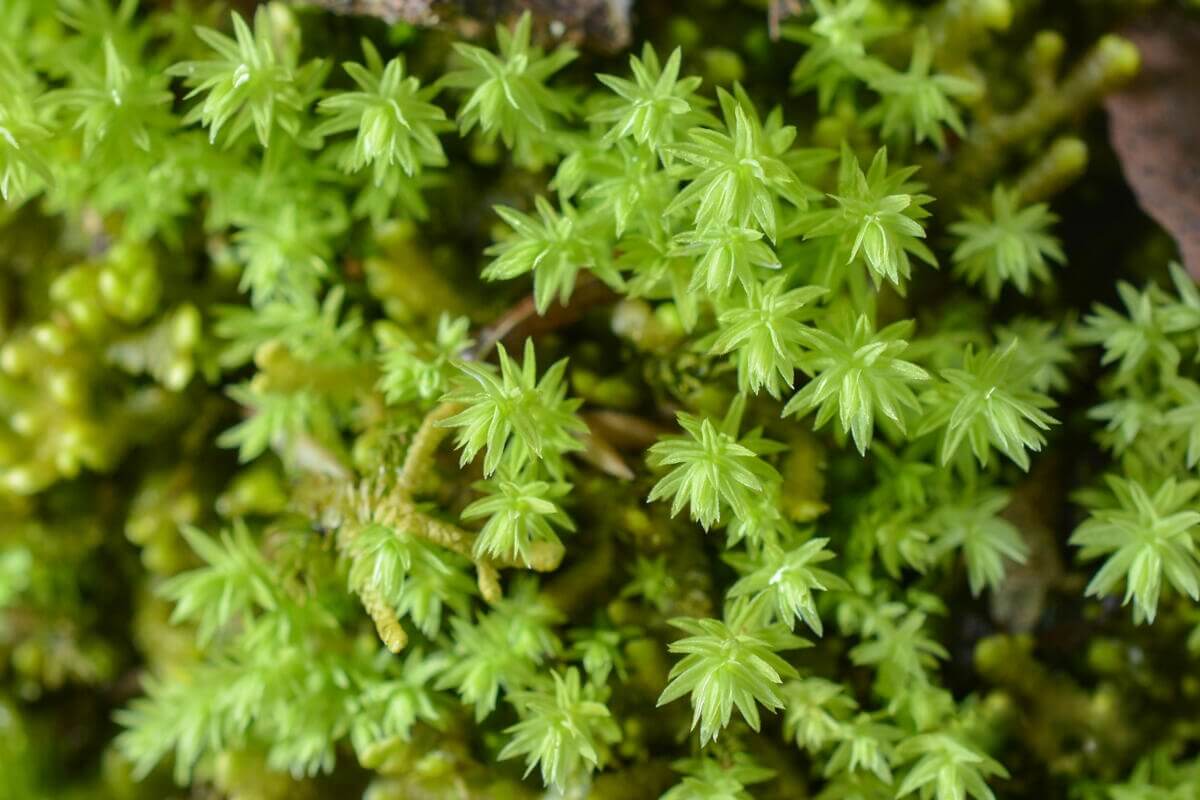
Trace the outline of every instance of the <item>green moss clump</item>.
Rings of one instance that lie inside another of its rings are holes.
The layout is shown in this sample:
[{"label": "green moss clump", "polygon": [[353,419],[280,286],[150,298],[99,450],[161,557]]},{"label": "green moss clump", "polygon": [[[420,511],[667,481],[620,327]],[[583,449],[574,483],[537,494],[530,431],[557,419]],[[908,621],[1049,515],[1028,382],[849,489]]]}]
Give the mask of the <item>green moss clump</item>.
[{"label": "green moss clump", "polygon": [[1041,0],[814,0],[810,3],[638,4],[636,56],[600,57],[559,40],[527,13],[473,39],[272,2],[232,13],[218,1],[0,0],[0,795],[39,798],[705,798],[1186,798],[1200,794],[1194,662],[1200,655],[1200,290],[1133,206],[1088,111],[1137,72],[1138,51],[1111,30],[1165,2],[1062,4]]}]

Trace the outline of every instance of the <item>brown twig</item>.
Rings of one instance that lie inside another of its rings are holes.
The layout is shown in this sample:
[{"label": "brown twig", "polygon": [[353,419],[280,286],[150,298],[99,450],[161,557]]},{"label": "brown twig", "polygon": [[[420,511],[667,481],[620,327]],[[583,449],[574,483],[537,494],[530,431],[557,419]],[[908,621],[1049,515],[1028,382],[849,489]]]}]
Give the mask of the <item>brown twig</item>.
[{"label": "brown twig", "polygon": [[419,488],[421,474],[431,462],[439,445],[450,432],[449,428],[440,425],[440,423],[462,410],[461,404],[454,402],[443,402],[428,413],[415,434],[406,454],[396,489],[411,495]]},{"label": "brown twig", "polygon": [[603,409],[585,412],[580,415],[595,435],[601,436],[615,447],[622,450],[641,451],[653,444],[661,437],[676,432],[676,428],[663,425],[641,416],[614,410]]},{"label": "brown twig", "polygon": [[472,354],[475,359],[481,360],[487,357],[496,345],[502,343],[509,349],[520,346],[524,339],[544,334],[577,322],[592,308],[615,302],[619,295],[591,274],[584,273],[579,279],[569,301],[565,304],[553,304],[544,315],[538,314],[533,294],[527,296],[478,333]]}]

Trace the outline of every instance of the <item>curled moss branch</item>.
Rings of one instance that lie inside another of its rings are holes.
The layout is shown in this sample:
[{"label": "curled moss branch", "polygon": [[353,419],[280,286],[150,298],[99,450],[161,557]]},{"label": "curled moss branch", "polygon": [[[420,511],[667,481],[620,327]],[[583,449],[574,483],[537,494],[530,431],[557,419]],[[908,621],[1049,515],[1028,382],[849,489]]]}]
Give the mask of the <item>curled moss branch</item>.
[{"label": "curled moss branch", "polygon": [[440,426],[441,422],[462,410],[462,404],[448,401],[439,404],[424,417],[409,446],[397,483],[397,490],[411,495],[420,489],[422,478],[429,469],[438,447],[452,429]]}]

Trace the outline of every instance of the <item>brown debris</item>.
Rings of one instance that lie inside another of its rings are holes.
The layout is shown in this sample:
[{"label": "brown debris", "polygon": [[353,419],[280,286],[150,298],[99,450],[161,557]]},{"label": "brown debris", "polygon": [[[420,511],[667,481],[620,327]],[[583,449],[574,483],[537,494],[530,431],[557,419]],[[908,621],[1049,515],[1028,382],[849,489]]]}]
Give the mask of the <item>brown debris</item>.
[{"label": "brown debris", "polygon": [[597,469],[612,477],[625,481],[633,480],[635,474],[614,446],[591,428],[583,438],[585,448],[578,454],[582,459]]},{"label": "brown debris", "polygon": [[469,38],[485,35],[495,23],[511,23],[526,10],[531,12],[536,28],[548,37],[602,52],[616,52],[628,46],[631,40],[630,14],[633,0],[297,0],[297,4],[314,5],[339,13],[375,16],[389,23],[404,22],[422,27],[446,26]]},{"label": "brown debris", "polygon": [[1112,141],[1126,177],[1143,209],[1169,232],[1177,242],[1187,269],[1193,277],[1200,278],[1200,20],[1170,15],[1161,15],[1142,20],[1123,33],[1140,49],[1143,65],[1139,77],[1123,90],[1106,99]]},{"label": "brown debris", "polygon": [[660,437],[677,432],[676,428],[663,425],[641,416],[609,409],[585,411],[580,415],[588,425],[593,435],[600,436],[613,446],[621,450],[642,451],[656,442]]},{"label": "brown debris", "polygon": [[1062,478],[1069,471],[1060,452],[1052,451],[1035,465],[1032,473],[1015,487],[1001,516],[1017,528],[1029,549],[1029,555],[1024,564],[1008,563],[1003,583],[991,593],[989,606],[992,618],[1008,632],[1027,633],[1036,630],[1056,589],[1061,589],[1065,574],[1057,531],[1060,513],[1067,501]]},{"label": "brown debris", "polygon": [[495,321],[478,332],[476,342],[471,355],[475,358],[485,357],[497,343],[503,343],[508,351],[518,350],[526,338],[533,337],[565,327],[581,319],[590,309],[614,302],[619,295],[589,273],[582,273],[579,278],[570,299],[566,305],[556,303],[548,308],[544,316],[537,314],[532,294],[526,297]]},{"label": "brown debris", "polygon": [[800,15],[804,10],[804,3],[800,0],[769,0],[767,11],[769,36],[772,41],[778,41],[781,35],[781,25],[788,18]]}]

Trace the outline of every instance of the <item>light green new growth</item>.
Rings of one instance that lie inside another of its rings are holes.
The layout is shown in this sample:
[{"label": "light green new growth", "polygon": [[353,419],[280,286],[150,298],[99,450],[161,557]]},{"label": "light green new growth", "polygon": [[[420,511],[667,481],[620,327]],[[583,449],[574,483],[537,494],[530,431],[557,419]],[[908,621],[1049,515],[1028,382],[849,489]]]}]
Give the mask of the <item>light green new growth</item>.
[{"label": "light green new growth", "polygon": [[420,399],[428,401],[440,398],[447,392],[453,373],[453,365],[475,341],[469,336],[470,321],[466,318],[442,314],[438,319],[436,335],[432,341],[416,341],[402,330],[387,323],[379,323],[374,330],[380,345],[380,366],[382,374],[378,383],[389,403],[398,404]]},{"label": "light green new growth", "polygon": [[917,759],[898,789],[897,796],[902,797],[916,792],[921,799],[952,800],[965,800],[969,797],[978,800],[994,800],[995,795],[986,783],[986,779],[993,776],[1007,777],[1007,772],[1000,764],[957,736],[941,733],[919,735],[904,742],[898,747],[898,757],[902,760]]},{"label": "light green new growth", "polygon": [[345,152],[341,162],[347,171],[358,171],[373,163],[375,185],[382,185],[390,167],[399,167],[410,177],[419,174],[423,168],[445,166],[447,161],[437,134],[448,127],[444,110],[428,101],[433,98],[433,91],[421,88],[419,80],[406,74],[403,58],[392,59],[385,65],[374,46],[364,39],[363,47],[366,64],[347,62],[342,66],[361,91],[337,93],[320,101],[318,110],[331,118],[314,128],[314,135],[323,137],[350,131],[356,131],[355,144]]},{"label": "light green new growth", "polygon": [[174,601],[173,621],[196,621],[198,641],[203,645],[237,616],[259,609],[269,611],[276,609],[278,600],[270,569],[244,525],[238,523],[231,533],[223,532],[218,542],[197,528],[186,528],[182,531],[192,549],[206,562],[207,566],[177,575],[163,584],[160,590],[163,596]]},{"label": "light green new growth", "polygon": [[713,619],[676,618],[670,622],[689,636],[670,644],[669,651],[685,655],[671,670],[669,683],[658,700],[659,707],[689,694],[693,708],[692,728],[699,724],[701,745],[714,740],[729,723],[735,706],[750,728],[758,732],[762,724],[758,704],[773,712],[785,707],[779,687],[785,679],[798,677],[797,670],[776,653],[808,645],[805,641],[792,635],[783,624],[760,625],[761,603],[739,603],[732,609],[729,622]]},{"label": "light green new growth", "polygon": [[778,270],[781,266],[774,252],[758,230],[726,224],[711,224],[676,236],[672,255],[692,259],[694,266],[691,282],[686,289],[690,292],[704,292],[719,296],[725,296],[736,287],[747,293],[753,290],[762,275],[761,269]]},{"label": "light green new growth", "polygon": [[1076,336],[1081,342],[1102,345],[1104,349],[1103,364],[1117,363],[1117,380],[1129,381],[1148,366],[1157,366],[1163,375],[1176,372],[1182,356],[1173,334],[1193,330],[1197,327],[1193,314],[1187,313],[1189,306],[1176,306],[1162,289],[1153,285],[1140,292],[1129,283],[1121,282],[1116,288],[1127,312],[1123,314],[1105,306],[1096,305],[1093,315],[1086,317]]},{"label": "light green new growth", "polygon": [[1195,481],[1177,482],[1170,478],[1151,492],[1135,481],[1109,476],[1108,483],[1115,503],[1098,509],[1072,534],[1071,543],[1081,548],[1079,556],[1086,560],[1108,557],[1087,587],[1087,595],[1107,595],[1123,580],[1126,586],[1123,604],[1133,601],[1135,621],[1154,622],[1164,581],[1193,600],[1200,599],[1200,560],[1196,555],[1194,532],[1200,522],[1200,512],[1191,504],[1200,486]]},{"label": "light green new growth", "polygon": [[823,628],[815,601],[817,591],[849,589],[848,584],[837,575],[816,565],[835,558],[835,554],[824,549],[829,540],[818,537],[789,550],[773,545],[766,546],[758,560],[744,562],[750,572],[730,587],[729,597],[734,598],[746,596],[765,597],[774,611],[775,619],[793,629],[797,619],[801,619],[818,636],[822,635]]},{"label": "light green new growth", "polygon": [[752,284],[746,298],[719,314],[720,333],[713,343],[713,350],[719,354],[737,353],[739,391],[756,394],[764,388],[773,397],[778,398],[784,387],[793,387],[795,370],[804,358],[801,344],[805,343],[807,328],[801,323],[804,308],[826,293],[825,288],[812,286],[784,290],[785,280],[781,277],[759,284]]},{"label": "light green new growth", "polygon": [[1011,283],[1024,295],[1031,291],[1031,278],[1046,282],[1050,280],[1049,262],[1064,263],[1065,256],[1057,239],[1047,232],[1058,219],[1044,202],[1022,207],[1018,193],[998,185],[993,189],[991,214],[976,208],[964,208],[964,220],[950,226],[951,232],[962,240],[952,255],[956,270],[970,285],[982,284],[989,298],[998,299],[1003,284]]},{"label": "light green new growth", "polygon": [[154,134],[170,129],[176,123],[166,109],[174,97],[167,89],[167,77],[134,69],[127,65],[111,39],[104,39],[105,68],[102,76],[80,69],[79,80],[82,86],[57,90],[46,94],[42,102],[52,111],[63,109],[75,117],[74,127],[83,131],[84,154],[92,157],[101,145],[107,146],[109,157],[121,157],[129,143],[142,151],[151,151]]},{"label": "light green new growth", "polygon": [[608,746],[620,740],[620,732],[607,707],[595,695],[590,686],[583,687],[578,670],[572,668],[567,670],[565,677],[559,672],[552,672],[553,686],[550,692],[547,687],[513,693],[512,700],[523,719],[505,731],[513,736],[499,754],[500,760],[525,755],[528,773],[538,766],[545,784],[563,791],[581,778],[581,773],[597,768],[601,763]]},{"label": "light green new growth", "polygon": [[815,755],[824,750],[828,745],[846,738],[846,721],[857,708],[855,700],[847,694],[842,684],[817,677],[810,677],[785,683],[782,690],[786,700],[786,709],[783,720],[785,736],[799,747]]},{"label": "light green new growth", "polygon": [[1025,564],[1029,554],[1029,548],[1016,527],[999,515],[1009,504],[1009,497],[1003,492],[992,492],[980,497],[971,497],[961,504],[947,505],[934,514],[929,524],[937,538],[934,547],[936,551],[961,550],[965,560],[971,593],[976,596],[986,587],[996,591],[1002,584],[1006,575],[1005,561]]},{"label": "light green new growth", "polygon": [[648,498],[649,502],[672,497],[671,515],[676,516],[685,506],[689,506],[690,516],[706,530],[720,523],[730,512],[741,517],[754,503],[755,497],[780,478],[776,470],[759,456],[773,448],[773,443],[761,439],[755,430],[739,439],[737,433],[744,404],[737,400],[720,426],[680,411],[678,422],[685,434],[667,438],[649,448],[647,462],[652,467],[674,467],[671,471],[656,483]]},{"label": "light green new growth", "polygon": [[774,772],[756,764],[744,754],[738,753],[733,756],[730,764],[724,765],[710,758],[701,757],[682,760],[673,765],[675,769],[685,775],[684,779],[666,792],[660,800],[752,800],[753,795],[745,788],[774,778]]},{"label": "light green new growth", "polygon": [[805,52],[794,68],[790,79],[798,92],[817,89],[820,110],[827,110],[839,92],[850,89],[857,83],[880,68],[880,61],[867,53],[866,46],[889,31],[878,23],[869,0],[813,0],[812,7],[817,17],[807,26],[790,26],[784,30],[787,35],[807,45]]},{"label": "light green new growth", "polygon": [[532,272],[534,277],[534,297],[538,312],[544,314],[556,298],[564,305],[571,297],[579,270],[585,268],[610,280],[618,280],[611,266],[610,245],[595,225],[595,220],[579,214],[569,203],[563,202],[560,213],[545,198],[539,195],[535,200],[538,217],[533,217],[509,208],[497,207],[496,212],[513,231],[513,235],[491,246],[485,253],[496,258],[483,272],[483,277],[490,280],[507,280]]},{"label": "light green new growth", "polygon": [[464,136],[477,126],[489,141],[499,137],[521,163],[539,166],[547,155],[546,150],[558,149],[551,137],[565,117],[571,113],[571,105],[563,94],[553,91],[545,85],[547,80],[577,57],[577,51],[562,45],[549,54],[531,43],[532,16],[525,12],[511,31],[502,25],[496,28],[498,55],[477,46],[454,43],[455,52],[467,63],[464,68],[447,74],[440,80],[443,86],[470,92],[458,113],[459,127]]},{"label": "light green new growth", "polygon": [[475,488],[489,495],[472,503],[462,511],[463,520],[488,518],[475,543],[475,556],[518,561],[530,565],[530,545],[537,541],[560,543],[555,527],[573,531],[574,525],[555,502],[570,492],[570,484],[551,484],[544,481],[513,480],[501,478],[476,484]]},{"label": "light green new growth", "polygon": [[494,711],[502,689],[507,692],[533,686],[537,682],[539,667],[549,658],[559,654],[563,647],[551,628],[562,620],[560,615],[536,597],[534,584],[524,582],[509,589],[509,596],[487,612],[478,615],[476,622],[471,623],[468,616],[455,616],[451,621],[453,643],[449,667],[444,670],[436,683],[439,689],[454,688],[465,703],[473,705],[476,721],[482,720]]},{"label": "light green new growth", "polygon": [[255,13],[253,33],[240,15],[232,14],[234,39],[210,28],[200,28],[195,32],[216,55],[210,59],[180,63],[170,69],[169,74],[183,78],[192,88],[186,99],[204,97],[183,120],[185,124],[199,122],[209,129],[210,141],[216,142],[228,123],[223,141],[228,148],[252,128],[259,143],[266,148],[271,142],[273,130],[277,127],[293,138],[299,137],[303,112],[310,103],[324,67],[316,60],[300,66],[293,48],[276,35],[269,9],[261,6]]},{"label": "light green new growth", "polygon": [[737,98],[720,89],[718,95],[724,118],[724,131],[694,127],[688,134],[689,141],[664,148],[665,152],[683,161],[678,173],[689,182],[668,207],[667,213],[695,208],[694,222],[700,230],[713,226],[747,227],[752,223],[774,242],[783,208],[779,199],[786,199],[790,205],[803,210],[812,190],[805,186],[783,158],[796,136],[796,128],[780,124],[778,114],[772,114],[764,125],[757,113],[743,98]]},{"label": "light green new growth", "polygon": [[925,401],[930,409],[920,433],[944,428],[940,449],[941,463],[948,464],[955,460],[965,442],[982,467],[988,465],[993,447],[1026,471],[1030,464],[1029,451],[1039,452],[1046,442],[1044,434],[1057,421],[1044,410],[1054,405],[1052,399],[1032,387],[1029,371],[1019,360],[1019,342],[1014,341],[1000,350],[978,353],[971,349],[965,353],[962,368],[941,370],[945,382],[926,393]]},{"label": "light green new growth", "polygon": [[1171,383],[1170,388],[1177,402],[1176,406],[1168,411],[1163,418],[1164,423],[1178,432],[1181,438],[1186,437],[1187,446],[1186,457],[1186,466],[1193,469],[1200,460],[1200,384],[1184,378],[1179,378]]},{"label": "light green new growth", "polygon": [[865,264],[875,284],[887,281],[901,291],[911,276],[911,255],[935,267],[936,257],[923,241],[925,234],[921,221],[931,215],[924,207],[934,198],[920,193],[922,186],[908,181],[918,168],[910,167],[889,172],[887,151],[881,147],[875,154],[865,174],[849,146],[843,144],[836,193],[832,196],[839,207],[815,211],[800,219],[806,240],[835,236],[839,254],[844,254],[845,265]]},{"label": "light green new growth", "polygon": [[861,315],[849,326],[845,317],[833,333],[814,328],[804,329],[801,339],[811,350],[800,360],[801,367],[813,377],[784,407],[782,415],[805,414],[817,409],[814,428],[822,428],[836,413],[841,432],[851,434],[860,453],[865,454],[874,435],[876,412],[881,413],[902,435],[907,429],[906,419],[921,411],[921,405],[911,385],[928,381],[930,376],[924,369],[899,357],[907,347],[913,328],[912,322],[897,322],[876,333],[867,316]]},{"label": "light green new growth", "polygon": [[609,145],[627,136],[642,145],[647,145],[657,151],[675,142],[682,132],[694,125],[709,119],[703,111],[711,102],[695,93],[702,83],[698,76],[679,77],[683,51],[676,47],[662,67],[653,47],[648,42],[643,49],[641,58],[632,55],[629,62],[633,81],[612,75],[598,74],[596,78],[618,96],[590,118],[594,121],[611,125],[602,140]]},{"label": "light green new growth", "polygon": [[886,784],[891,784],[894,778],[889,764],[893,760],[894,742],[901,737],[901,732],[893,726],[879,721],[871,714],[862,713],[839,725],[836,744],[825,765],[825,775],[832,776],[839,773],[860,774],[870,773]]},{"label": "light green new growth", "polygon": [[866,119],[879,124],[881,136],[887,141],[900,143],[932,141],[939,150],[945,150],[946,142],[942,127],[947,127],[960,137],[966,133],[963,122],[952,98],[969,97],[977,93],[977,87],[969,80],[945,74],[931,74],[932,47],[928,32],[922,28],[916,35],[909,67],[906,72],[898,72],[881,65],[869,70],[868,85],[881,96],[878,106],[866,114]]},{"label": "light green new growth", "polygon": [[499,349],[500,372],[488,364],[460,361],[457,367],[464,376],[461,387],[447,396],[447,401],[462,405],[464,409],[438,424],[461,429],[456,433],[456,445],[462,452],[460,463],[465,465],[486,449],[483,467],[485,477],[494,474],[502,461],[516,472],[535,459],[555,475],[562,474],[562,456],[583,447],[577,436],[586,429],[575,413],[580,401],[567,398],[563,378],[567,361],[559,361],[538,378],[533,341],[526,340],[523,364],[519,368],[501,345]]},{"label": "light green new growth", "polygon": [[41,86],[32,74],[27,73],[8,49],[0,49],[0,127],[6,132],[0,138],[0,196],[7,202],[19,202],[32,195],[45,182],[50,180],[49,169],[44,159],[44,148],[51,136],[48,121],[35,107],[33,99],[40,94]]}]

